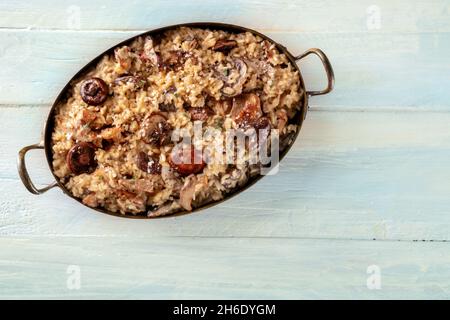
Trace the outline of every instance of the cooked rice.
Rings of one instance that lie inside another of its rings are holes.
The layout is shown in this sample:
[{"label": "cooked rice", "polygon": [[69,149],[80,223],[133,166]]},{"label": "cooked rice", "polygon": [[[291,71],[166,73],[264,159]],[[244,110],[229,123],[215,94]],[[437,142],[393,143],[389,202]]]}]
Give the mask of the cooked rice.
[{"label": "cooked rice", "polygon": [[[171,143],[161,147],[143,142],[140,132],[143,119],[150,114],[163,111],[173,129],[183,129],[192,134],[194,124],[186,107],[209,107],[215,112],[204,123],[203,128],[214,127],[224,131],[238,127],[230,114],[224,112],[227,91],[252,92],[259,96],[263,115],[269,119],[272,128],[279,128],[281,138],[298,129],[295,124],[285,124],[287,118],[291,119],[300,107],[303,94],[297,69],[290,63],[286,56],[278,51],[275,45],[249,32],[233,34],[224,31],[183,27],[166,32],[159,38],[139,37],[128,45],[116,49],[114,54],[104,56],[95,68],[72,83],[68,98],[58,106],[52,140],[54,172],[73,195],[92,207],[102,207],[110,211],[125,214],[147,214],[151,216],[167,214],[187,209],[180,198],[180,186],[186,188],[189,183],[193,183],[192,207],[198,207],[208,202],[220,200],[229,193],[243,186],[259,170],[246,162],[233,165],[216,163],[208,163],[201,173],[188,176],[181,176],[171,168],[168,159],[175,144]],[[95,158],[98,164],[94,172],[77,174],[71,172],[66,160],[68,151],[80,140],[96,145]],[[164,185],[156,192],[147,192],[135,186],[152,179],[153,174],[142,171],[135,162],[139,151],[158,158],[162,168],[161,177]],[[87,105],[80,95],[81,82],[90,77],[102,78],[109,87],[109,95],[106,101],[98,106]],[[156,53],[162,62],[170,60],[174,52],[178,53],[179,65],[162,68],[156,63],[143,59],[143,53]],[[236,40],[237,46],[228,52],[213,51],[213,48],[219,39]],[[245,62],[246,72],[239,86],[227,89],[227,83],[235,83],[240,76],[235,57]],[[123,75],[140,76],[132,81],[119,81],[115,80]],[[102,146],[102,140],[113,141],[108,148]],[[213,143],[212,139],[202,142],[204,148]],[[96,115],[88,123],[85,116]],[[171,106],[173,111],[162,110]]]}]

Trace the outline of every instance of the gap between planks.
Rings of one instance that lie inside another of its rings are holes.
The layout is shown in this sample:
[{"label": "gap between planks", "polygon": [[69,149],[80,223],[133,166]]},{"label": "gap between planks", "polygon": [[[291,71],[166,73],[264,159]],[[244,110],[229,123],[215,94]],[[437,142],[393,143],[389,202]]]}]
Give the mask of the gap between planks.
[{"label": "gap between planks", "polygon": [[[90,239],[127,239],[138,240],[165,239],[213,239],[256,240],[265,240],[269,239],[278,240],[293,240],[308,241],[312,240],[317,241],[338,241],[343,242],[354,241],[373,242],[394,243],[398,242],[407,243],[413,242],[422,243],[450,243],[450,240],[444,239],[439,240],[429,239],[379,239],[375,238],[371,239],[363,238],[348,238],[326,237],[312,237],[290,236],[282,237],[284,236],[209,236],[195,235],[193,236],[179,235],[150,237],[146,236],[133,235],[133,237],[120,235],[120,234],[115,235],[113,234],[106,235],[90,234],[79,235],[75,234],[41,234],[37,235],[29,234],[31,235],[22,234],[20,235],[16,235],[0,236],[0,241],[5,240],[18,240],[41,239],[75,238]],[[129,219],[127,218],[118,218],[119,219]]]}]

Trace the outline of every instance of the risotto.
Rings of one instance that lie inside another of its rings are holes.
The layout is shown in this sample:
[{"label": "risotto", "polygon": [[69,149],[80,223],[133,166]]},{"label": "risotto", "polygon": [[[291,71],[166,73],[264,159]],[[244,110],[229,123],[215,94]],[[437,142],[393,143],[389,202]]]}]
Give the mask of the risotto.
[{"label": "risotto", "polygon": [[[289,61],[286,56],[278,51],[275,45],[249,32],[235,33],[205,29],[181,27],[153,37],[146,36],[138,38],[124,46],[116,48],[113,54],[105,55],[95,67],[73,82],[66,98],[57,106],[54,131],[52,135],[53,167],[55,174],[71,193],[86,205],[124,214],[159,216],[185,211],[219,200],[245,185],[252,177],[261,173],[262,163],[250,161],[249,147],[240,153],[233,154],[227,161],[217,161],[218,156],[225,154],[218,142],[226,141],[227,132],[258,132],[257,139],[247,141],[245,145],[273,144],[272,136],[276,133],[280,141],[296,132],[297,126],[290,121],[298,111],[303,94],[297,69]],[[198,130],[201,139],[192,139]]]}]

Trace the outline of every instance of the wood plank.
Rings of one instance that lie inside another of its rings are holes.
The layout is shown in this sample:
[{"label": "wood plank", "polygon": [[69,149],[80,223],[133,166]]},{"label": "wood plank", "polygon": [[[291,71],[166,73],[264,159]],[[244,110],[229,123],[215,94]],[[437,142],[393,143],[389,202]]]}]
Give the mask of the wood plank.
[{"label": "wood plank", "polygon": [[[347,0],[337,2],[329,0],[309,1],[303,0],[299,1],[241,0],[189,1],[159,0],[150,2],[142,0],[127,2],[125,6],[122,0],[109,1],[107,5],[101,1],[84,0],[78,1],[36,0],[27,2],[3,1],[0,5],[0,27],[15,28],[46,28],[94,30],[101,29],[127,30],[134,29],[143,30],[176,23],[198,21],[213,21],[234,23],[269,31],[353,32],[367,31],[367,18],[375,12],[370,9],[374,4],[378,6],[381,17],[380,29],[375,31],[388,32],[450,32],[450,22],[448,18],[449,2],[444,0],[416,0],[412,1],[402,0],[398,1],[379,0],[375,2],[370,0],[357,1]],[[79,25],[76,19],[79,15]]]},{"label": "wood plank", "polygon": [[[351,34],[291,33],[267,33],[290,49],[293,54],[298,54],[311,47],[320,47],[327,53],[334,66],[336,77],[336,88],[331,94],[311,99],[311,104],[320,106],[378,108],[382,106],[403,106],[440,109],[448,109],[450,102],[450,79],[449,75],[450,63],[447,58],[450,54],[450,33],[402,34],[355,33]],[[0,31],[0,42],[2,46],[0,53],[0,67],[3,71],[0,75],[0,104],[45,104],[50,105],[68,80],[91,59],[104,50],[137,32],[104,32],[38,31]],[[300,63],[308,89],[319,89],[325,86],[326,81],[323,68],[317,58],[309,57]]]},{"label": "wood plank", "polygon": [[[122,237],[91,238],[38,237],[25,239],[1,239],[0,266],[0,298],[43,299],[59,298],[146,299],[402,299],[448,299],[450,295],[450,286],[448,281],[450,260],[448,243],[433,243],[369,241],[344,241],[281,239],[224,239],[218,238],[148,239],[144,241]],[[368,266],[379,266],[380,276],[380,289],[368,289]],[[80,290],[70,290],[67,286],[69,266],[75,266],[80,273]]]},{"label": "wood plank", "polygon": [[[0,137],[0,195],[0,235],[5,236],[53,234],[58,235],[117,235],[142,238],[163,236],[168,237],[188,236],[330,238],[344,239],[439,240],[450,240],[450,198],[450,172],[447,168],[450,155],[450,132],[448,128],[450,113],[428,112],[322,112],[311,109],[299,139],[282,164],[278,174],[266,177],[244,193],[216,207],[203,212],[182,217],[148,221],[138,221],[115,218],[95,213],[63,195],[59,190],[51,190],[46,195],[35,196],[28,193],[18,180],[15,164],[15,157],[20,147],[37,142],[46,109],[37,107],[0,108],[0,116],[4,121]],[[29,167],[34,181],[43,183],[52,181],[42,151],[29,154]]]}]

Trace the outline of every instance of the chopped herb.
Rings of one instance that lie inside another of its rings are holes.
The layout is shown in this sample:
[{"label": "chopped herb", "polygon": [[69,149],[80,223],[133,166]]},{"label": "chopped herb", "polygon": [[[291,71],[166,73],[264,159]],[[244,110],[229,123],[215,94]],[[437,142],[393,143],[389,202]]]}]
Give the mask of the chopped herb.
[{"label": "chopped herb", "polygon": [[140,79],[138,85],[138,86],[142,88],[145,87],[146,81],[142,79]]}]

